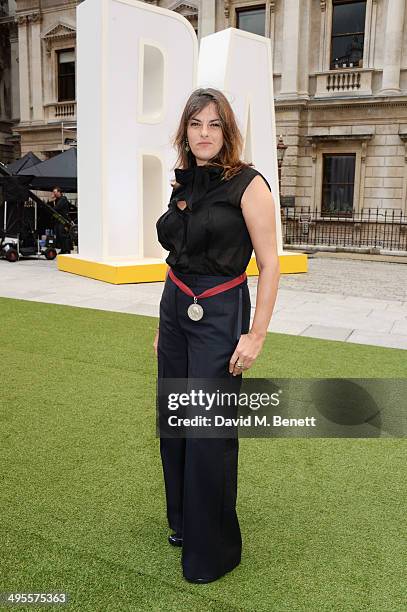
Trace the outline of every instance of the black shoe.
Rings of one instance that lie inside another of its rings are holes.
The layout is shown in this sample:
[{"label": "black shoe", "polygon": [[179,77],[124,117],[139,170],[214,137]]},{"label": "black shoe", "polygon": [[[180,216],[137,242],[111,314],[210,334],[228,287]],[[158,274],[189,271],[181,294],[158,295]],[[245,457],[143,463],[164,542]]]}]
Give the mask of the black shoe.
[{"label": "black shoe", "polygon": [[208,583],[216,580],[222,576],[208,579],[204,578],[202,578],[190,579],[184,576],[184,577],[188,582],[197,583]]},{"label": "black shoe", "polygon": [[183,538],[174,533],[168,537],[168,540],[171,545],[180,547],[183,543]]}]

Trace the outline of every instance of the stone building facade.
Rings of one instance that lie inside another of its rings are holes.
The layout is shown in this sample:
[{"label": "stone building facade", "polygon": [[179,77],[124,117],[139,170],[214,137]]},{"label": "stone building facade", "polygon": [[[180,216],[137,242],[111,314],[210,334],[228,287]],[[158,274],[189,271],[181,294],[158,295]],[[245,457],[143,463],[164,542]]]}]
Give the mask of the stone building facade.
[{"label": "stone building facade", "polygon": [[[179,12],[192,22],[198,38],[228,27],[236,27],[269,37],[272,41],[274,87],[277,129],[287,147],[282,167],[281,191],[282,201],[323,212],[351,213],[373,208],[389,209],[407,212],[407,9],[405,0],[230,0],[153,0],[149,3]],[[6,162],[32,151],[44,159],[67,147],[75,136],[76,117],[75,86],[75,13],[78,0],[0,0],[0,114],[0,157]]]},{"label": "stone building facade", "polygon": [[3,51],[8,52],[9,74],[9,96],[7,121],[11,123],[11,135],[1,134],[3,145],[1,152],[2,161],[6,162],[32,151],[44,160],[69,146],[67,139],[74,139],[76,122],[75,93],[75,23],[76,1],[56,0],[8,0],[7,5],[8,13],[4,20],[3,27],[8,27],[9,35],[9,47]]}]

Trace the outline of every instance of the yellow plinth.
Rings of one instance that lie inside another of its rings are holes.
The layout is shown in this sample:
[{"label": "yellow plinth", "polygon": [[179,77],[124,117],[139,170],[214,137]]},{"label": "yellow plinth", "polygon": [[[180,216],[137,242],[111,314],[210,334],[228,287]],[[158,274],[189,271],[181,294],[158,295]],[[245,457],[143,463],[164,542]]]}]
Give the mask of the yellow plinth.
[{"label": "yellow plinth", "polygon": [[[83,258],[79,255],[64,255],[57,256],[57,266],[60,271],[68,272],[114,284],[139,283],[164,281],[168,266],[164,261],[156,258],[132,259],[98,261]],[[279,256],[281,274],[307,272],[307,254],[286,251]],[[247,276],[255,276],[259,273],[255,257],[252,257],[246,270]]]}]

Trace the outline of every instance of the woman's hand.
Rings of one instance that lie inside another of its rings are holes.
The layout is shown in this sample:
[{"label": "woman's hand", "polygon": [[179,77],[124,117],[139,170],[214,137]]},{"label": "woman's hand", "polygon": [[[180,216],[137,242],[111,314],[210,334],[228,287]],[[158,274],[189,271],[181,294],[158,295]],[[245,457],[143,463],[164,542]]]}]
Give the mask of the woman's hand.
[{"label": "woman's hand", "polygon": [[[229,373],[231,373],[235,376],[241,374],[243,370],[249,369],[260,353],[265,339],[266,335],[250,331],[248,334],[242,334],[239,339],[239,341],[229,363]],[[243,363],[243,368],[236,367],[237,363]]]},{"label": "woman's hand", "polygon": [[156,357],[158,357],[157,349],[158,345],[159,333],[159,329],[157,328],[155,337],[154,341],[153,346],[155,353]]}]

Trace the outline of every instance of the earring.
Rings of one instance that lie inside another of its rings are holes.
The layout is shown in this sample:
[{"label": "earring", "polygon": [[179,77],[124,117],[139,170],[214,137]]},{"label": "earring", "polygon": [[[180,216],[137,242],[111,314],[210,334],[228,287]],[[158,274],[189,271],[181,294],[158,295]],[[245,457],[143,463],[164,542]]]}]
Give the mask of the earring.
[{"label": "earring", "polygon": [[185,142],[185,148],[186,152],[189,152],[190,149],[188,140],[186,137]]}]

